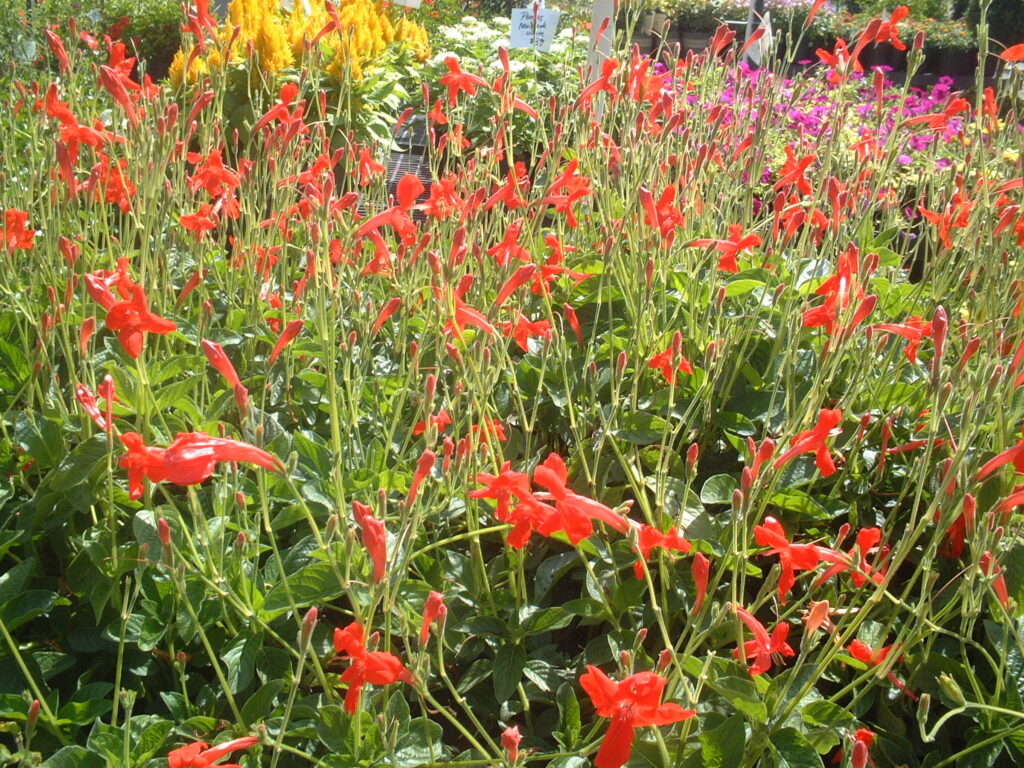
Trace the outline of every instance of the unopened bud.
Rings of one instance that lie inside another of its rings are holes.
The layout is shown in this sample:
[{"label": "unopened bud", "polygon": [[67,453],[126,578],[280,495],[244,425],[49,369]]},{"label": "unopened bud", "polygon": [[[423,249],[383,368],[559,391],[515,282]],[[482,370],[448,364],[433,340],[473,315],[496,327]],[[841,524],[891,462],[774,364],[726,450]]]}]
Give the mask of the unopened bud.
[{"label": "unopened bud", "polygon": [[699,458],[699,445],[696,443],[692,443],[688,448],[686,454],[686,464],[688,473],[693,474],[695,471]]},{"label": "unopened bud", "polygon": [[339,515],[335,513],[329,516],[326,526],[325,533],[325,543],[329,544],[333,539],[337,532],[339,524]]},{"label": "unopened bud", "polygon": [[938,678],[939,685],[945,695],[949,697],[957,706],[965,706],[966,700],[960,687],[952,677],[942,672]]},{"label": "unopened bud", "polygon": [[428,405],[432,402],[435,394],[437,378],[435,374],[429,374],[426,379],[425,392],[425,398]]},{"label": "unopened bud", "polygon": [[653,284],[653,277],[655,266],[654,258],[649,258],[646,266],[645,275],[646,287],[649,292],[652,288]]},{"label": "unopened bud", "polygon": [[244,549],[246,545],[247,541],[247,535],[245,531],[239,531],[236,542],[238,549]]},{"label": "unopened bud", "polygon": [[745,466],[742,471],[741,476],[741,490],[744,495],[749,495],[753,482],[753,473],[750,467]]},{"label": "unopened bud", "polygon": [[641,645],[645,640],[649,630],[645,627],[638,630],[636,636],[636,641],[637,645]]},{"label": "unopened bud", "polygon": [[623,668],[630,669],[631,665],[631,653],[627,650],[622,650],[620,653],[620,662]]},{"label": "unopened bud", "polygon": [[616,370],[616,374],[619,378],[623,375],[628,358],[627,353],[623,351],[619,353],[617,359]]},{"label": "unopened bud", "polygon": [[869,758],[867,745],[862,741],[856,741],[853,746],[851,754],[851,768],[865,768]]},{"label": "unopened bud", "polygon": [[732,504],[734,511],[738,512],[742,510],[744,503],[744,494],[739,488],[733,491]]},{"label": "unopened bud", "polygon": [[28,711],[26,725],[26,742],[30,742],[37,725],[40,709],[40,701],[37,699],[33,699],[29,706]]},{"label": "unopened bud", "polygon": [[930,693],[922,693],[919,698],[916,716],[919,723],[926,724],[930,708]]},{"label": "unopened bud", "polygon": [[671,663],[672,657],[672,652],[668,649],[663,649],[659,655],[657,666],[658,672],[663,672],[668,668]]},{"label": "unopened bud", "polygon": [[303,624],[299,639],[299,650],[304,653],[308,646],[313,632],[316,626],[318,617],[318,609],[315,607],[311,607],[306,614],[303,620]]}]

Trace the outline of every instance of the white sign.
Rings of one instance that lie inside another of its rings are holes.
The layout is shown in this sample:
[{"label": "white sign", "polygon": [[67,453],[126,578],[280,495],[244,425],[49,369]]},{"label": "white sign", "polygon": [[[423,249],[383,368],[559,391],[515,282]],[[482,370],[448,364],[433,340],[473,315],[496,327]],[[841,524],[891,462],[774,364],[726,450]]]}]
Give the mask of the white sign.
[{"label": "white sign", "polygon": [[510,48],[533,48],[542,52],[549,52],[555,36],[560,15],[560,10],[541,8],[536,12],[536,22],[533,8],[519,9],[512,9],[511,16]]},{"label": "white sign", "polygon": [[414,9],[420,8],[421,4],[421,0],[393,0],[394,4]]}]

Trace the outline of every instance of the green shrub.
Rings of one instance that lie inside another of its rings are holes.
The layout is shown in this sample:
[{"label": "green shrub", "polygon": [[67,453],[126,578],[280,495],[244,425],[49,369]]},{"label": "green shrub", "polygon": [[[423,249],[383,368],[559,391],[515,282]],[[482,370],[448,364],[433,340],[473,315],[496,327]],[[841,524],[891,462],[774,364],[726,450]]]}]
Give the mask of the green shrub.
[{"label": "green shrub", "polygon": [[120,33],[120,38],[126,42],[144,64],[147,72],[155,79],[164,77],[174,54],[180,46],[182,14],[179,0],[112,0],[105,2],[98,0],[49,0],[35,7],[33,22],[37,29],[53,24],[64,26],[72,16],[77,19],[80,27],[94,33]]},{"label": "green shrub", "polygon": [[[1024,0],[992,0],[987,16],[989,28],[989,37],[1007,46],[1024,42]],[[966,21],[972,26],[976,26],[980,18],[980,0],[969,0],[964,16]]]}]

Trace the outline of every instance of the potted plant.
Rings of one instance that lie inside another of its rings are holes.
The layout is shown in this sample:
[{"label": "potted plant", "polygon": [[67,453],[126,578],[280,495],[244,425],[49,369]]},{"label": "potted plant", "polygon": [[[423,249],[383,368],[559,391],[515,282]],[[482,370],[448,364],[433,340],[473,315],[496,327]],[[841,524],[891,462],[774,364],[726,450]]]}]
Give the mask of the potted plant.
[{"label": "potted plant", "polygon": [[673,27],[678,33],[683,52],[690,51],[701,51],[706,48],[715,30],[720,25],[721,11],[721,0],[670,0],[667,10],[673,20]]},{"label": "potted plant", "polygon": [[943,20],[928,20],[923,26],[925,33],[925,68],[938,75],[963,76],[971,74],[977,65],[977,40],[973,29],[961,19]]}]

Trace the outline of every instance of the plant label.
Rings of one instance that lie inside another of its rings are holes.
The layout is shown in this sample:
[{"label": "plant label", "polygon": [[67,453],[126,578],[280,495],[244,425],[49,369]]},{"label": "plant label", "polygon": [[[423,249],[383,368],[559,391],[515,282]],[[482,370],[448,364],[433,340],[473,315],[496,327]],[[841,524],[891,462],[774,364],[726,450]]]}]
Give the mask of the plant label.
[{"label": "plant label", "polygon": [[530,8],[512,10],[511,21],[510,48],[533,48],[542,52],[550,52],[560,16],[559,10],[540,7],[536,13],[536,24],[534,10]]}]

